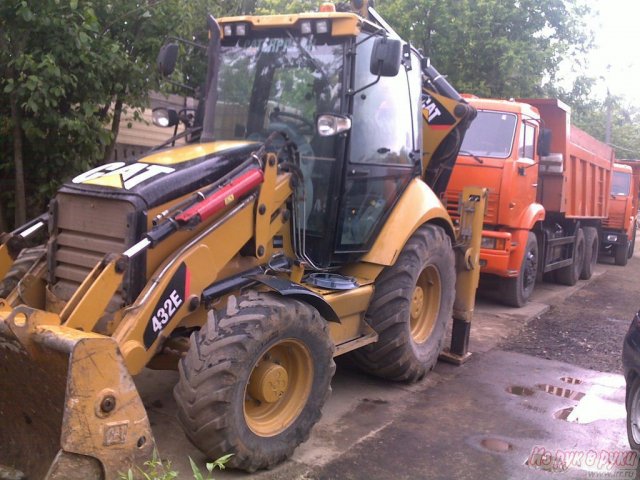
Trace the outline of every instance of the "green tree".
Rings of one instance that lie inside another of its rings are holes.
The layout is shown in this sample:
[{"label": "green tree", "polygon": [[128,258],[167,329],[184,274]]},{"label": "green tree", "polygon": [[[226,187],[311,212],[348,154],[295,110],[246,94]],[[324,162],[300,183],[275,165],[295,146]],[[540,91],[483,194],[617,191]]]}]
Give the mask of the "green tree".
[{"label": "green tree", "polygon": [[397,31],[430,57],[438,70],[448,76],[450,82],[460,91],[491,97],[519,97],[541,95],[543,82],[553,83],[557,77],[559,61],[568,56],[572,57],[589,48],[592,41],[583,20],[590,10],[579,0],[460,0],[444,2],[437,0],[381,0],[378,10]]}]

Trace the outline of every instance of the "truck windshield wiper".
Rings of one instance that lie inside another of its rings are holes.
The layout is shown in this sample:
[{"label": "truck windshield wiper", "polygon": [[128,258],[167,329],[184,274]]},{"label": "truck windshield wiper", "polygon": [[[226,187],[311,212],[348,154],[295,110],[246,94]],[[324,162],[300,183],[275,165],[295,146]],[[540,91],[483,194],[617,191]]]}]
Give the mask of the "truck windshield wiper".
[{"label": "truck windshield wiper", "polygon": [[474,154],[468,151],[464,150],[460,150],[458,154],[463,155],[470,156],[480,164],[483,164],[484,162],[481,158]]}]

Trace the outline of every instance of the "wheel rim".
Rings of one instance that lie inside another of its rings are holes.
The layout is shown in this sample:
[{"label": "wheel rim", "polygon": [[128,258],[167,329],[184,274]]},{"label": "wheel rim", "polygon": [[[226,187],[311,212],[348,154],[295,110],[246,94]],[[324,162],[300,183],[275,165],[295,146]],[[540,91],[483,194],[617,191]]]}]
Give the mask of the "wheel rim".
[{"label": "wheel rim", "polygon": [[244,408],[244,416],[248,427],[257,435],[267,437],[274,436],[288,428],[297,418],[306,404],[311,390],[314,369],[310,352],[304,344],[297,340],[289,339],[277,343],[271,346],[254,365],[245,389]]},{"label": "wheel rim", "polygon": [[640,389],[637,389],[634,394],[632,399],[630,413],[629,411],[630,429],[631,435],[633,440],[636,444],[640,444]]},{"label": "wheel rim", "polygon": [[537,271],[537,257],[536,252],[532,250],[528,250],[525,255],[524,273],[523,284],[523,289],[527,290],[532,287],[535,283]]},{"label": "wheel rim", "polygon": [[429,266],[422,271],[418,279],[413,292],[410,311],[410,323],[411,335],[414,342],[419,343],[424,343],[429,337],[436,323],[440,307],[441,289],[441,280],[438,270],[433,266]]}]

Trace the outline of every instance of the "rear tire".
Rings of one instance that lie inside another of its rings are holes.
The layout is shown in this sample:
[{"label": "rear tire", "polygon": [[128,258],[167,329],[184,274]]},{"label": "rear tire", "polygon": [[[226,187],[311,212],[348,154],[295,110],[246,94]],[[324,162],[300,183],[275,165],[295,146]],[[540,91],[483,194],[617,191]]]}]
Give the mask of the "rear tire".
[{"label": "rear tire", "polygon": [[538,268],[538,245],[536,236],[533,232],[529,232],[526,247],[518,277],[512,278],[501,278],[502,301],[505,305],[515,307],[522,307],[527,303],[534,289]]},{"label": "rear tire", "polygon": [[585,256],[582,269],[580,276],[580,279],[589,280],[592,276],[597,262],[599,250],[599,239],[598,230],[594,227],[586,227],[582,230],[584,231],[585,245]]},{"label": "rear tire", "polygon": [[191,336],[190,349],[179,365],[179,381],[174,390],[178,408],[178,418],[191,442],[211,459],[232,453],[228,466],[251,471],[274,466],[289,457],[297,446],[307,439],[314,424],[319,420],[322,408],[331,391],[330,383],[336,367],[333,358],[334,346],[328,335],[326,322],[316,310],[303,302],[270,294],[252,292],[228,303],[227,310],[214,319],[210,319],[202,329]]},{"label": "rear tire", "polygon": [[385,379],[410,382],[420,380],[435,364],[442,347],[447,324],[452,317],[452,311],[455,294],[455,261],[450,239],[442,228],[434,225],[424,225],[418,229],[407,242],[394,265],[386,268],[375,282],[375,291],[365,318],[379,336],[378,341],[353,352],[353,360],[362,370]]},{"label": "rear tire", "polygon": [[0,298],[7,298],[9,294],[13,291],[19,282],[34,264],[46,253],[46,246],[36,246],[38,247],[26,248],[22,250],[5,276],[0,283]]},{"label": "rear tire", "polygon": [[577,230],[575,242],[574,261],[571,265],[558,269],[555,276],[557,282],[560,284],[571,286],[575,285],[580,277],[585,257],[585,238],[582,228]]}]

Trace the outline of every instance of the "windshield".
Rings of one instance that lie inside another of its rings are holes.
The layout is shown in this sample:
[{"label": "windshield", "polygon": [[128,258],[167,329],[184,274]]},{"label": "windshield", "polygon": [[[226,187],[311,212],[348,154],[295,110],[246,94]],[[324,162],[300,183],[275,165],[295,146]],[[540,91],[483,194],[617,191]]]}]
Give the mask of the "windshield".
[{"label": "windshield", "polygon": [[614,172],[613,175],[611,187],[611,195],[615,195],[626,196],[630,194],[631,179],[631,175],[629,173],[619,172]]},{"label": "windshield", "polygon": [[296,143],[307,144],[311,142],[315,128],[315,114],[340,111],[341,70],[343,45],[329,38],[320,38],[312,35],[301,37],[288,36],[284,32],[282,37],[254,38],[234,38],[223,40],[221,51],[214,135],[216,139],[248,139],[263,140],[272,130],[282,130],[291,135]]},{"label": "windshield", "polygon": [[297,145],[304,182],[297,196],[297,224],[307,232],[320,237],[324,236],[330,227],[327,222],[331,201],[330,194],[337,167],[336,136],[322,137],[316,134],[315,117],[322,113],[340,113],[342,108],[342,79],[344,58],[345,38],[336,39],[326,35],[293,36],[285,31],[271,32],[269,37],[227,38],[222,41],[218,79],[218,97],[215,109],[214,138],[219,140],[240,139],[263,141],[274,131],[284,132]]},{"label": "windshield", "polygon": [[478,111],[477,117],[471,124],[465,135],[460,151],[460,155],[475,155],[483,157],[504,158],[508,158],[511,153],[517,120],[516,115],[501,112],[483,111]]}]

